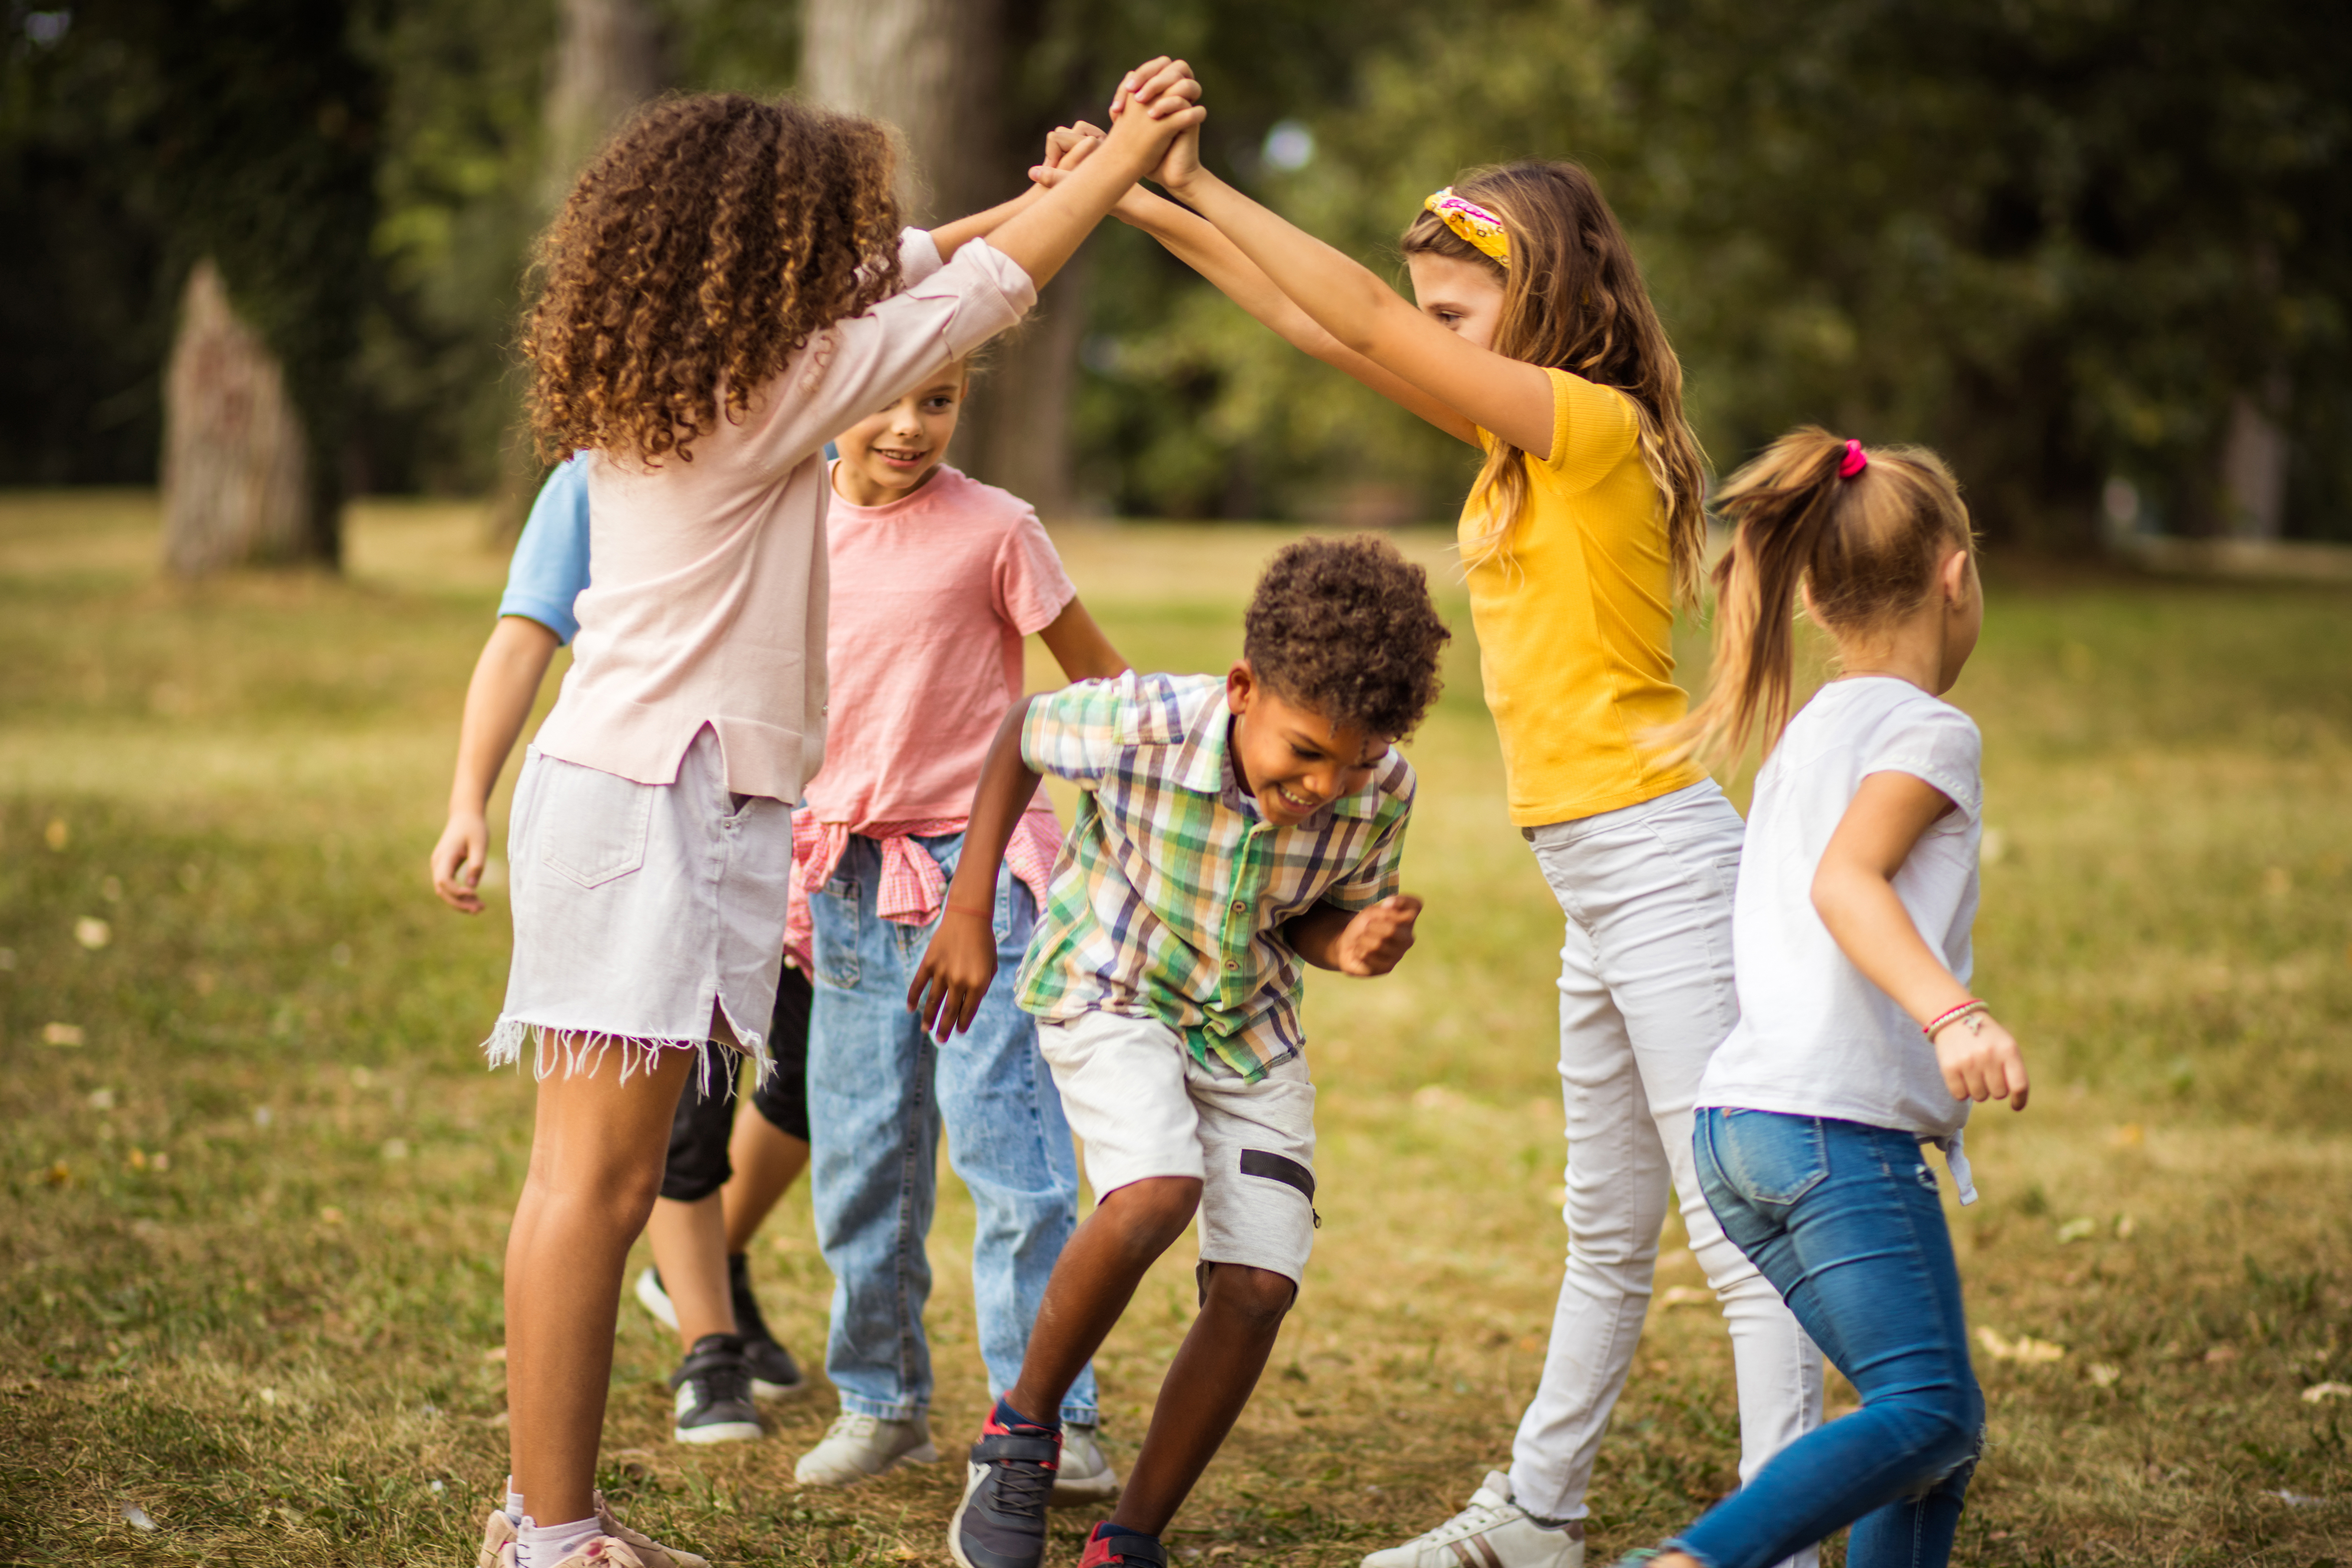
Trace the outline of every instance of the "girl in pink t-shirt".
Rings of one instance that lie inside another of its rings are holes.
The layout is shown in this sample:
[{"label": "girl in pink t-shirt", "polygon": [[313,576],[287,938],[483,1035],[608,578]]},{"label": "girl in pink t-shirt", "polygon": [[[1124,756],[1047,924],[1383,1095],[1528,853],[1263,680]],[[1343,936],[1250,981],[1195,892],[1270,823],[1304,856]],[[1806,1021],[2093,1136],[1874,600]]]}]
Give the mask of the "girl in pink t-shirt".
[{"label": "girl in pink t-shirt", "polygon": [[[1009,978],[1023,958],[1063,834],[1042,794],[1021,820],[989,909],[1005,984],[969,1032],[936,1042],[905,1004],[908,984],[942,913],[981,767],[1004,712],[1024,694],[1024,637],[1037,634],[1072,680],[1112,677],[1128,668],[1079,602],[1035,513],[1024,501],[942,464],[969,385],[961,363],[840,435],[832,477],[828,563],[837,590],[826,643],[832,686],[827,757],[794,824],[795,869],[787,945],[814,982],[808,1058],[812,1198],[818,1240],[836,1279],[826,1361],[843,1414],[795,1470],[802,1484],[849,1485],[904,1462],[934,1459],[926,1417],[934,1383],[922,1318],[930,1283],[926,1257],[940,1131],[978,1211],[972,1258],[976,1318],[992,1397],[1016,1377],[1045,1285],[1076,1218],[1077,1173],[1060,1100],[1037,1049],[1034,1020],[1012,1003]],[[1091,1371],[1079,1378],[1062,1411],[1067,1436],[1055,1493],[1065,1503],[1108,1499],[1118,1485],[1097,1442],[1097,1410]]]},{"label": "girl in pink t-shirt", "polygon": [[494,1062],[533,1047],[541,1079],[531,1157],[507,1249],[506,1301],[512,1493],[486,1526],[485,1550],[520,1568],[679,1568],[684,1557],[624,1528],[593,1491],[623,1266],[657,1192],[673,1109],[697,1058],[715,1044],[764,1060],[790,870],[791,808],[824,755],[825,584],[824,442],[854,419],[923,383],[1017,320],[1121,194],[1200,113],[1188,70],[1164,59],[1140,68],[1151,110],[1104,148],[1100,174],[901,241],[888,134],[874,122],[730,94],[667,100],[649,107],[590,163],[541,246],[541,291],[526,330],[536,437],[547,456],[585,449],[594,578],[575,603],[574,663],[518,780],[509,844],[515,940],[507,998],[489,1047]]}]

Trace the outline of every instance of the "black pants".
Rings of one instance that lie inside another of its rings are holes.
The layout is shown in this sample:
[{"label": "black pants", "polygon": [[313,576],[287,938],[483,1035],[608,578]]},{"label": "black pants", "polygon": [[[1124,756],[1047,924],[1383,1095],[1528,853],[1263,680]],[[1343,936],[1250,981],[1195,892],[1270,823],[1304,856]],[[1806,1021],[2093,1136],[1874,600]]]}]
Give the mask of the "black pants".
[{"label": "black pants", "polygon": [[[728,1148],[735,1115],[738,1068],[721,1081],[715,1072],[709,1094],[702,1092],[698,1077],[690,1079],[681,1091],[673,1123],[660,1196],[681,1202],[696,1202],[719,1191],[732,1173]],[[773,1068],[764,1083],[755,1085],[751,1097],[753,1109],[786,1135],[806,1142],[810,1136],[806,1080],[807,1043],[813,989],[803,972],[788,965],[782,970],[769,1041]],[[732,1053],[723,1053],[719,1061],[735,1060]]]}]

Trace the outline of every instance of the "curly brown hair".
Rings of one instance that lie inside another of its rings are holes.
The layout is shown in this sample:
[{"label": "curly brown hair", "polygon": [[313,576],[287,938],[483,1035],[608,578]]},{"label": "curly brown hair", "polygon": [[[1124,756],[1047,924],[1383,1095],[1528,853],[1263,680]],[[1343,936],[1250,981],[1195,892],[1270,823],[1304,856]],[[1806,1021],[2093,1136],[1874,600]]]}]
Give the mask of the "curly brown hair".
[{"label": "curly brown hair", "polygon": [[1393,742],[1410,736],[1441,690],[1439,655],[1452,635],[1430,597],[1426,574],[1385,540],[1361,535],[1339,540],[1310,538],[1285,546],[1264,570],[1244,617],[1244,655],[1255,677],[1284,697],[1340,724],[1358,725]]},{"label": "curly brown hair", "polygon": [[885,128],[869,120],[733,93],[674,97],[653,103],[614,136],[587,167],[536,249],[541,289],[527,320],[522,347],[535,372],[529,409],[541,457],[551,460],[579,447],[600,447],[653,461],[670,452],[689,462],[695,439],[712,431],[719,417],[743,418],[751,396],[822,328],[861,311],[900,287],[895,149]]}]

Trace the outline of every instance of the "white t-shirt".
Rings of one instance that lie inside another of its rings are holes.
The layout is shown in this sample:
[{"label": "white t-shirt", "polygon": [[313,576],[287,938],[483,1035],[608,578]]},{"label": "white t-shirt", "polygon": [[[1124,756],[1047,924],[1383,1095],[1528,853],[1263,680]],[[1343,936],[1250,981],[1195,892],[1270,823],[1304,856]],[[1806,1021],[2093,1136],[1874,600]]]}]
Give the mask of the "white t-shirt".
[{"label": "white t-shirt", "polygon": [[1979,900],[1978,853],[1981,831],[1981,736],[1966,713],[1892,677],[1859,677],[1825,685],[1797,714],[1758,776],[1735,902],[1733,954],[1741,1019],[1709,1062],[1696,1104],[1830,1118],[1906,1131],[1937,1142],[1954,1139],[1967,1120],[1970,1102],[1953,1098],[1917,1024],[1844,956],[1814,909],[1810,891],[1821,858],[1865,775],[1887,771],[1913,774],[1955,804],[1916,843],[1892,884],[1924,940],[1965,985],[1972,973],[1971,926]]}]

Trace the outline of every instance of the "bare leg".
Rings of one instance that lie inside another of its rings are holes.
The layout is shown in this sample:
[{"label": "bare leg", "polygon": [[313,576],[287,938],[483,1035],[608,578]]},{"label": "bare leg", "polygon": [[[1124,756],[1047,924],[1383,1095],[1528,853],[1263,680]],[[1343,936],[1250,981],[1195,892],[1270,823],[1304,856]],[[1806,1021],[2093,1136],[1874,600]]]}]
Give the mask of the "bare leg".
[{"label": "bare leg", "polygon": [[1157,1177],[1138,1181],[1103,1196],[1092,1215],[1076,1229],[1055,1267],[1030,1335],[1021,1375],[1005,1397],[1014,1409],[1034,1420],[1053,1421],[1072,1383],[1118,1321],[1149,1268],[1183,1233],[1198,1205],[1202,1184],[1192,1178]]},{"label": "bare leg", "polygon": [[1295,1283],[1279,1273],[1237,1265],[1211,1265],[1203,1305],[1164,1378],[1143,1446],[1112,1517],[1121,1526],[1158,1536],[1164,1531],[1245,1407],[1296,1294]]},{"label": "bare leg", "polygon": [[724,1252],[730,1256],[745,1252],[763,1221],[808,1165],[810,1143],[782,1131],[754,1108],[738,1114],[729,1146],[732,1174],[721,1192],[725,1209]]},{"label": "bare leg", "polygon": [[649,1068],[621,1082],[622,1049],[593,1054],[593,1068],[540,1081],[530,1163],[508,1249],[505,1288],[512,1475],[530,1518],[546,1526],[590,1518],[594,1466],[608,1390],[621,1281],[629,1246],[645,1224],[657,1194],[676,1099],[696,1064],[689,1050],[660,1050]]},{"label": "bare leg", "polygon": [[690,1203],[657,1197],[646,1233],[665,1289],[676,1310],[680,1344],[688,1351],[704,1335],[736,1332],[729,1283],[722,1205],[723,1190]]}]

